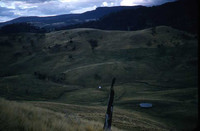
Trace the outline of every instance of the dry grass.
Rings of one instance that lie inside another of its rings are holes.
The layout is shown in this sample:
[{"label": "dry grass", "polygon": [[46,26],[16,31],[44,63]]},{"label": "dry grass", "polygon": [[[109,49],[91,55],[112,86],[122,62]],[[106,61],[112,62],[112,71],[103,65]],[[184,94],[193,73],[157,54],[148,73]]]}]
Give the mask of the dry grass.
[{"label": "dry grass", "polygon": [[[121,109],[115,106],[114,109],[113,114],[112,125],[112,129],[115,130],[114,126],[115,127],[118,127],[116,128],[126,130],[133,131],[131,130],[138,131],[165,131],[170,130],[167,125],[166,125],[160,121],[156,120],[156,119],[149,116],[140,112],[127,110]],[[37,107],[39,107],[43,108],[62,113],[68,114],[68,113],[72,114],[77,117],[85,120],[86,119],[90,121],[97,121],[101,123],[103,123],[105,118],[106,107],[104,106],[89,106],[81,105],[67,104],[52,102],[32,101],[33,102],[28,102],[30,103]]]},{"label": "dry grass", "polygon": [[[12,101],[8,101],[0,98],[0,130],[3,131],[55,131],[84,131],[101,131],[103,126],[101,123],[99,123],[92,121],[83,120],[72,115],[67,115],[67,116],[61,113],[57,113],[46,109],[44,109],[27,104],[23,103],[20,103]],[[114,130],[118,130],[115,127]]]}]

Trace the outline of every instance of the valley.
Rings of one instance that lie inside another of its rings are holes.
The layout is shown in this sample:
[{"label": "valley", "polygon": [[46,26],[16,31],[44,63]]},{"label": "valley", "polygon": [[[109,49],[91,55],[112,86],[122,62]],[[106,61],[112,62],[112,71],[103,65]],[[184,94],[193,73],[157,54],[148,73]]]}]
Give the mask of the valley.
[{"label": "valley", "polygon": [[[116,77],[114,105],[113,122],[114,130],[191,130],[195,128],[197,124],[198,114],[198,40],[197,35],[178,30],[168,26],[156,26],[156,27],[135,31],[114,31],[85,28],[81,28],[57,31],[46,33],[22,33],[0,34],[0,97],[10,100],[16,101],[20,104],[26,104],[46,111],[47,110],[51,112],[72,115],[84,120],[100,123],[99,130],[104,122],[106,109],[111,81],[113,77]],[[138,105],[143,102],[147,102],[152,103],[152,107],[147,109],[142,108]]]}]

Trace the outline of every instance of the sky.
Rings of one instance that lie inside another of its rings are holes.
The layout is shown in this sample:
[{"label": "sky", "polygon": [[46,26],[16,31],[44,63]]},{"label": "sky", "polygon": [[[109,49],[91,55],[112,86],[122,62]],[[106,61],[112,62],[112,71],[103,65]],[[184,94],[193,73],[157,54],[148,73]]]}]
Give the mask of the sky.
[{"label": "sky", "polygon": [[174,0],[0,0],[0,22],[4,22],[18,17],[25,16],[39,16],[43,17],[48,16],[52,16],[64,14],[77,13],[82,13],[87,11],[94,10],[98,7],[122,6],[130,6],[141,5],[148,6],[159,5],[167,2],[176,1]]}]

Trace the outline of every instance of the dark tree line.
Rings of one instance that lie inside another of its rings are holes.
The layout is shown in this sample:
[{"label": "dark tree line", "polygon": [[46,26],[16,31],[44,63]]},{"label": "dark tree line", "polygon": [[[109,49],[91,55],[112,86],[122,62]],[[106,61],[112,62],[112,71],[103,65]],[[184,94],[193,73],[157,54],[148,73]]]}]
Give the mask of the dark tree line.
[{"label": "dark tree line", "polygon": [[81,24],[74,25],[65,27],[62,28],[64,29],[79,28],[85,27],[83,28],[94,28],[106,30],[130,30],[130,26],[132,31],[133,30],[138,30],[157,26],[162,25],[170,26],[178,29],[187,31],[193,33],[198,33],[198,5],[197,0],[180,0],[178,1],[164,4],[159,6],[147,7],[143,7],[136,9],[123,10],[123,11],[112,13],[101,18],[97,21],[93,21]]},{"label": "dark tree line", "polygon": [[12,24],[6,25],[0,28],[0,33],[4,34],[11,33],[23,33],[27,32],[36,33],[45,33],[46,31],[46,30],[35,26],[29,23],[14,23],[16,24]]},{"label": "dark tree line", "polygon": [[60,74],[56,76],[52,75],[49,75],[45,73],[37,72],[38,71],[34,72],[34,76],[41,80],[52,81],[56,83],[62,83],[65,79],[65,74]]}]

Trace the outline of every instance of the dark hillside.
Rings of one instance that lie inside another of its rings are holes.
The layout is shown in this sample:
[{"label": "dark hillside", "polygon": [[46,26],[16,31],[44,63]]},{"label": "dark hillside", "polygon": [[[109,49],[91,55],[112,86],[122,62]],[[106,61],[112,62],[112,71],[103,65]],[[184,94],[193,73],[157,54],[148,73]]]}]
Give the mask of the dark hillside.
[{"label": "dark hillside", "polygon": [[[106,31],[94,29],[78,29],[58,31],[47,33],[24,33],[26,32],[7,34],[0,34],[0,97],[17,100],[26,100],[35,101],[33,100],[50,101],[56,103],[64,103],[71,104],[66,107],[59,104],[39,104],[42,106],[55,111],[62,110],[63,114],[68,109],[69,113],[76,112],[79,116],[89,120],[99,121],[103,123],[105,110],[99,107],[107,105],[111,79],[116,76],[114,108],[114,116],[113,125],[120,129],[141,131],[148,130],[152,131],[159,130],[190,130],[196,127],[198,110],[198,54],[198,43],[197,36],[166,26],[159,26],[157,27],[134,31]],[[153,103],[153,107],[149,109],[140,108],[139,104],[143,102]],[[83,105],[79,108],[74,108],[74,105]],[[118,108],[123,109],[123,112],[115,110]],[[82,108],[83,106],[88,108]]]},{"label": "dark hillside", "polygon": [[43,33],[47,31],[44,29],[42,29],[33,25],[29,23],[14,23],[16,24],[11,24],[4,26],[1,28],[0,29],[0,34],[4,34],[17,33],[23,33],[27,32],[32,33]]},{"label": "dark hillside", "polygon": [[108,30],[138,30],[147,28],[155,26],[164,25],[170,26],[178,29],[183,30],[194,33],[198,33],[198,7],[197,0],[182,0],[180,1],[167,3],[159,6],[147,7],[139,8],[135,10],[124,10],[119,12],[113,13],[102,18],[98,21],[94,21],[78,25],[74,25],[66,27],[64,28],[75,28],[79,27],[90,28],[94,28]]}]

